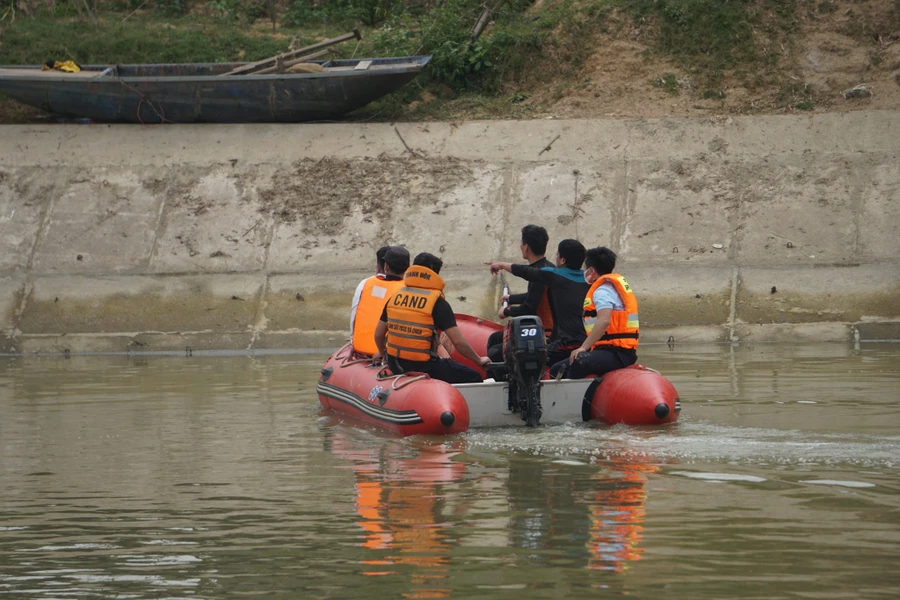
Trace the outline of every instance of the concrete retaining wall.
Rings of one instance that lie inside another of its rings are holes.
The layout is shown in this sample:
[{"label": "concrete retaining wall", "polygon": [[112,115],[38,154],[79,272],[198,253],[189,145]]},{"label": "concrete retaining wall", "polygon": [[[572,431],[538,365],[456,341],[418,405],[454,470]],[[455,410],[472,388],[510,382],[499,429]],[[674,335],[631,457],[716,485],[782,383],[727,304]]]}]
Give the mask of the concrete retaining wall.
[{"label": "concrete retaining wall", "polygon": [[348,306],[355,284],[372,270],[374,250],[385,242],[405,244],[412,252],[431,251],[444,257],[449,299],[456,311],[493,316],[499,287],[481,263],[488,259],[517,260],[519,229],[531,221],[548,227],[553,247],[563,237],[578,237],[588,246],[606,244],[620,253],[620,268],[640,297],[643,340],[660,341],[900,339],[900,112],[710,119],[487,122],[464,123],[192,126],[0,126],[0,352],[30,352],[335,347],[347,337]]}]

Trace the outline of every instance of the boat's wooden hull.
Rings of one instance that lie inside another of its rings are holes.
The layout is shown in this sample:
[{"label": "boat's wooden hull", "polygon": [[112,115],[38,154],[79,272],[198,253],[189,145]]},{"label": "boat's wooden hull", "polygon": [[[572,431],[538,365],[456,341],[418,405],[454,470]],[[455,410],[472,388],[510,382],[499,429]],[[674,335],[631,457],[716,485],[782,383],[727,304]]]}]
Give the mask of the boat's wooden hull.
[{"label": "boat's wooden hull", "polygon": [[359,60],[326,62],[327,72],[319,73],[220,76],[238,64],[134,65],[85,67],[83,73],[42,72],[39,67],[0,67],[0,92],[29,105],[67,117],[84,118],[99,122],[162,123],[204,123],[298,122],[336,119],[402,87],[417,75],[428,62],[429,56],[387,59],[371,59],[371,65],[365,70],[353,69]]}]

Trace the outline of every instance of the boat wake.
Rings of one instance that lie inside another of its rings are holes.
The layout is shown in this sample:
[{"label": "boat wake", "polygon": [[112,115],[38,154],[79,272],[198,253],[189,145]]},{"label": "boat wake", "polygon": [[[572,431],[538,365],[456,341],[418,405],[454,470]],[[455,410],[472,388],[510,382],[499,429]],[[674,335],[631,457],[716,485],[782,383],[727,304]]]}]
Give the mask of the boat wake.
[{"label": "boat wake", "polygon": [[663,464],[675,462],[735,462],[746,465],[769,466],[851,466],[865,468],[900,468],[900,436],[885,436],[842,433],[813,433],[805,431],[725,426],[707,423],[686,421],[676,427],[645,429],[621,426],[599,427],[581,423],[574,423],[531,430],[504,428],[468,431],[464,436],[469,450],[507,451],[522,452],[536,455],[574,457],[592,462],[602,460],[637,460]]}]

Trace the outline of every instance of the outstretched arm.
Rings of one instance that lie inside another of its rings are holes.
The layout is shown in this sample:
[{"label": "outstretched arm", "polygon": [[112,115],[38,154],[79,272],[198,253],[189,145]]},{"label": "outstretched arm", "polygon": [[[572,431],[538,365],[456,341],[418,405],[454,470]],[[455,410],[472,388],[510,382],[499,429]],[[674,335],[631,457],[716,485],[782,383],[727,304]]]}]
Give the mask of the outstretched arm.
[{"label": "outstretched arm", "polygon": [[491,362],[490,358],[485,356],[479,356],[469,344],[460,331],[459,327],[451,327],[444,331],[444,332],[453,344],[456,349],[462,356],[483,367]]},{"label": "outstretched arm", "polygon": [[484,264],[490,266],[490,271],[492,275],[495,275],[501,271],[506,271],[511,273],[512,263],[507,262],[493,261],[485,261]]},{"label": "outstretched arm", "polygon": [[536,268],[528,265],[512,264],[510,271],[513,275],[524,279],[530,282],[538,282],[549,286],[558,276],[552,270]]}]

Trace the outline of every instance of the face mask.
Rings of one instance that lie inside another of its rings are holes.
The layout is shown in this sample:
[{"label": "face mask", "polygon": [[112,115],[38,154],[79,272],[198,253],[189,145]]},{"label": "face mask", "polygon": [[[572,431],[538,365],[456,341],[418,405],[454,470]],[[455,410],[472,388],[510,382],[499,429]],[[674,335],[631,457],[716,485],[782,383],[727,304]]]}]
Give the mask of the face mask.
[{"label": "face mask", "polygon": [[583,275],[584,280],[588,285],[592,285],[594,281],[594,280],[591,276],[586,273],[588,272],[584,272]]}]

